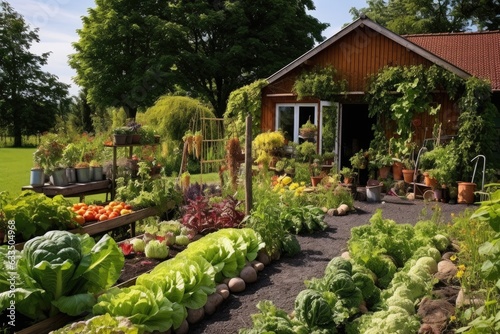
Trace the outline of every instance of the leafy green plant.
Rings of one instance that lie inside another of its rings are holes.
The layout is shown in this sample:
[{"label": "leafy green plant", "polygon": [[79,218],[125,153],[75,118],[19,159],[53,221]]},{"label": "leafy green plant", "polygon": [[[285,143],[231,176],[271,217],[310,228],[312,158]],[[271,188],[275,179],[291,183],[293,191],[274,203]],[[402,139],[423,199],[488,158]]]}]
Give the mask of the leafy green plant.
[{"label": "leafy green plant", "polygon": [[324,220],[324,212],[319,208],[315,206],[311,205],[305,205],[307,206],[293,207],[287,210],[283,210],[281,213],[280,218],[281,223],[285,226],[285,228],[291,232],[296,234],[303,233],[312,233],[316,231],[324,230],[328,227]]},{"label": "leafy green plant", "polygon": [[127,317],[113,317],[108,314],[95,316],[87,320],[84,320],[67,325],[57,330],[50,332],[53,334],[69,334],[92,333],[112,334],[119,332],[130,334],[139,334],[139,328],[132,323]]},{"label": "leafy green plant", "polygon": [[50,198],[45,195],[29,191],[23,191],[20,195],[12,200],[3,207],[6,219],[16,221],[15,228],[17,240],[27,240],[34,236],[39,236],[50,230],[65,230],[75,226],[73,220],[75,213],[67,208],[73,204],[69,200],[60,195]]},{"label": "leafy green plant", "polygon": [[93,307],[93,313],[97,315],[106,314],[110,314],[114,316],[120,316],[129,318],[133,323],[143,331],[151,332],[156,331],[166,331],[172,327],[178,328],[187,315],[186,309],[178,303],[172,302],[165,296],[159,286],[155,285],[149,287],[145,287],[141,285],[134,285],[123,289],[116,288],[110,289],[104,294],[99,296],[97,304]]},{"label": "leafy green plant", "polygon": [[298,157],[301,161],[311,163],[313,159],[317,152],[316,151],[316,144],[313,143],[308,141],[304,141],[304,142],[298,145],[297,147],[297,151]]},{"label": "leafy green plant", "polygon": [[[11,304],[9,294],[14,293],[16,304],[16,311],[34,320],[40,320],[61,312],[75,316],[90,310],[95,303],[95,295],[112,286],[119,277],[124,261],[123,255],[113,239],[105,234],[97,243],[88,234],[82,235],[75,234],[65,231],[50,231],[42,236],[36,237],[26,242],[22,251],[15,256],[19,258],[17,272],[20,277],[13,292],[8,286],[9,272],[4,266],[4,260],[0,264],[2,283],[0,297],[0,306],[3,311]],[[12,252],[5,246],[1,246],[0,252],[7,256],[7,252]]]}]

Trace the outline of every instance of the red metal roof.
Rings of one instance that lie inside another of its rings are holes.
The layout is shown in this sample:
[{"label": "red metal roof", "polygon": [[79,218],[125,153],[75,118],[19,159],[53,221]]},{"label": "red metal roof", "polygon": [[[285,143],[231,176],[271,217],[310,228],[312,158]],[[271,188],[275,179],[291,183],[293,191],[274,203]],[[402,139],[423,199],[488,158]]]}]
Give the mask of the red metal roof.
[{"label": "red metal roof", "polygon": [[420,35],[407,35],[403,37],[415,44],[425,49],[446,61],[479,78],[488,79],[491,83],[493,90],[500,90],[500,31],[488,31],[490,32],[456,33],[424,34]]}]

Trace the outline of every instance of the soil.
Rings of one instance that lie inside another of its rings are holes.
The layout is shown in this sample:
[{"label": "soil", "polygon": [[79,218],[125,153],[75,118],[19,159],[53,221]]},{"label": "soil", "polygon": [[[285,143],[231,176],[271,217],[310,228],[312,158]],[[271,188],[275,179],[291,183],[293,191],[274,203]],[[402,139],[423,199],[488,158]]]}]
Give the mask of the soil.
[{"label": "soil", "polygon": [[384,196],[382,203],[355,202],[355,210],[345,216],[326,216],[325,220],[329,226],[326,230],[309,235],[298,235],[302,253],[292,258],[284,257],[269,264],[264,270],[259,273],[257,282],[246,286],[245,291],[237,294],[232,294],[222,303],[214,314],[206,317],[199,323],[190,325],[189,333],[238,333],[239,329],[252,327],[251,314],[258,313],[256,305],[260,300],[271,300],[278,307],[288,312],[292,312],[295,299],[299,292],[305,289],[304,280],[323,276],[324,270],[327,264],[333,257],[338,256],[346,250],[351,228],[369,223],[370,218],[380,207],[384,218],[392,219],[399,223],[408,223],[413,224],[423,218],[430,218],[436,211],[436,206],[441,207],[441,221],[446,222],[450,221],[450,215],[459,213],[468,208],[475,209],[475,205],[455,204],[457,205],[432,202],[425,203],[421,200],[409,201],[393,196]]}]

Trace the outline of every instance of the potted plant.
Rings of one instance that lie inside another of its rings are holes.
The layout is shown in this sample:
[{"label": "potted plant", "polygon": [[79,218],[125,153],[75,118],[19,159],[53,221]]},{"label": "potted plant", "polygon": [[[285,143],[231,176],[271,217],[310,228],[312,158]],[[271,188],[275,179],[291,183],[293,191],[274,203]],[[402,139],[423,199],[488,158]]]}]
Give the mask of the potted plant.
[{"label": "potted plant", "polygon": [[366,157],[366,152],[362,151],[364,150],[362,148],[361,150],[354,154],[350,159],[351,164],[353,169],[366,169],[368,161]]},{"label": "potted plant", "polygon": [[98,161],[97,160],[93,160],[89,163],[91,180],[94,181],[101,181],[103,178],[103,168],[102,164]]},{"label": "potted plant", "polygon": [[333,165],[336,155],[334,152],[326,152],[322,154],[322,158],[324,162],[325,165]]},{"label": "potted plant", "polygon": [[320,159],[314,159],[313,163],[311,165],[310,163],[311,182],[313,187],[316,187],[318,183],[322,180],[325,175],[322,170],[322,167]]},{"label": "potted plant", "polygon": [[54,184],[63,186],[68,184],[64,169],[62,169],[62,156],[65,145],[61,142],[56,134],[45,134],[42,138],[40,146],[37,149],[34,154],[34,161],[35,165],[43,169],[45,175],[51,175],[51,181]]},{"label": "potted plant", "polygon": [[276,162],[275,169],[277,173],[281,173],[284,172],[285,167],[286,163],[285,159],[281,159]]},{"label": "potted plant", "polygon": [[379,151],[377,152],[371,152],[370,157],[369,164],[373,170],[378,170],[379,176],[382,179],[387,179],[389,174],[393,160],[392,156],[385,152]]},{"label": "potted plant", "polygon": [[316,154],[316,144],[306,141],[297,146],[297,152],[298,156],[303,162],[307,162],[311,163],[313,160],[313,158]]},{"label": "potted plant", "polygon": [[141,124],[137,123],[136,121],[132,119],[127,124],[128,129],[129,127],[129,134],[131,138],[130,141],[130,143],[135,144],[139,144],[141,140],[141,135],[142,135],[140,130],[141,128]]},{"label": "potted plant", "polygon": [[307,122],[302,125],[299,130],[299,135],[304,139],[312,139],[316,137],[317,130],[317,126],[310,121],[310,119],[308,119]]},{"label": "potted plant", "polygon": [[295,159],[291,158],[289,159],[285,159],[285,166],[284,170],[286,174],[292,175],[295,174],[295,169],[296,163]]},{"label": "potted plant", "polygon": [[130,128],[125,126],[121,126],[114,129],[113,130],[113,144],[116,145],[123,145],[127,144],[127,138],[130,133]]},{"label": "potted plant", "polygon": [[91,181],[90,166],[88,162],[78,162],[75,166],[76,174],[77,178],[77,182],[82,183],[87,183]]},{"label": "potted plant", "polygon": [[64,148],[62,156],[62,161],[66,168],[66,174],[69,183],[76,183],[76,175],[75,166],[81,158],[81,151],[76,144],[70,143]]},{"label": "potted plant", "polygon": [[415,175],[415,164],[414,160],[408,157],[402,160],[403,168],[402,170],[404,182],[408,183],[412,183]]},{"label": "potted plant", "polygon": [[356,172],[352,169],[346,166],[345,166],[341,169],[340,173],[343,177],[343,180],[344,184],[350,184],[353,182],[355,175],[356,177]]}]

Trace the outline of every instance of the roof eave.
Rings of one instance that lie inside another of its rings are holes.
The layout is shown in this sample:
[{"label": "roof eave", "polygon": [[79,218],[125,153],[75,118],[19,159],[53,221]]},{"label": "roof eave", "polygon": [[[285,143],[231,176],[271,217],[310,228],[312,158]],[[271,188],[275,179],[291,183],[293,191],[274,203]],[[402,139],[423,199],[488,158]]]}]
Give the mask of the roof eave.
[{"label": "roof eave", "polygon": [[387,29],[364,16],[353,22],[343,29],[287,65],[267,78],[268,83],[272,83],[276,81],[284,75],[288,73],[302,64],[307,60],[319,53],[334,43],[360,26],[365,25],[397,43],[437,65],[442,67],[464,79],[468,78],[472,75],[439,57],[415,44],[395,33]]}]

